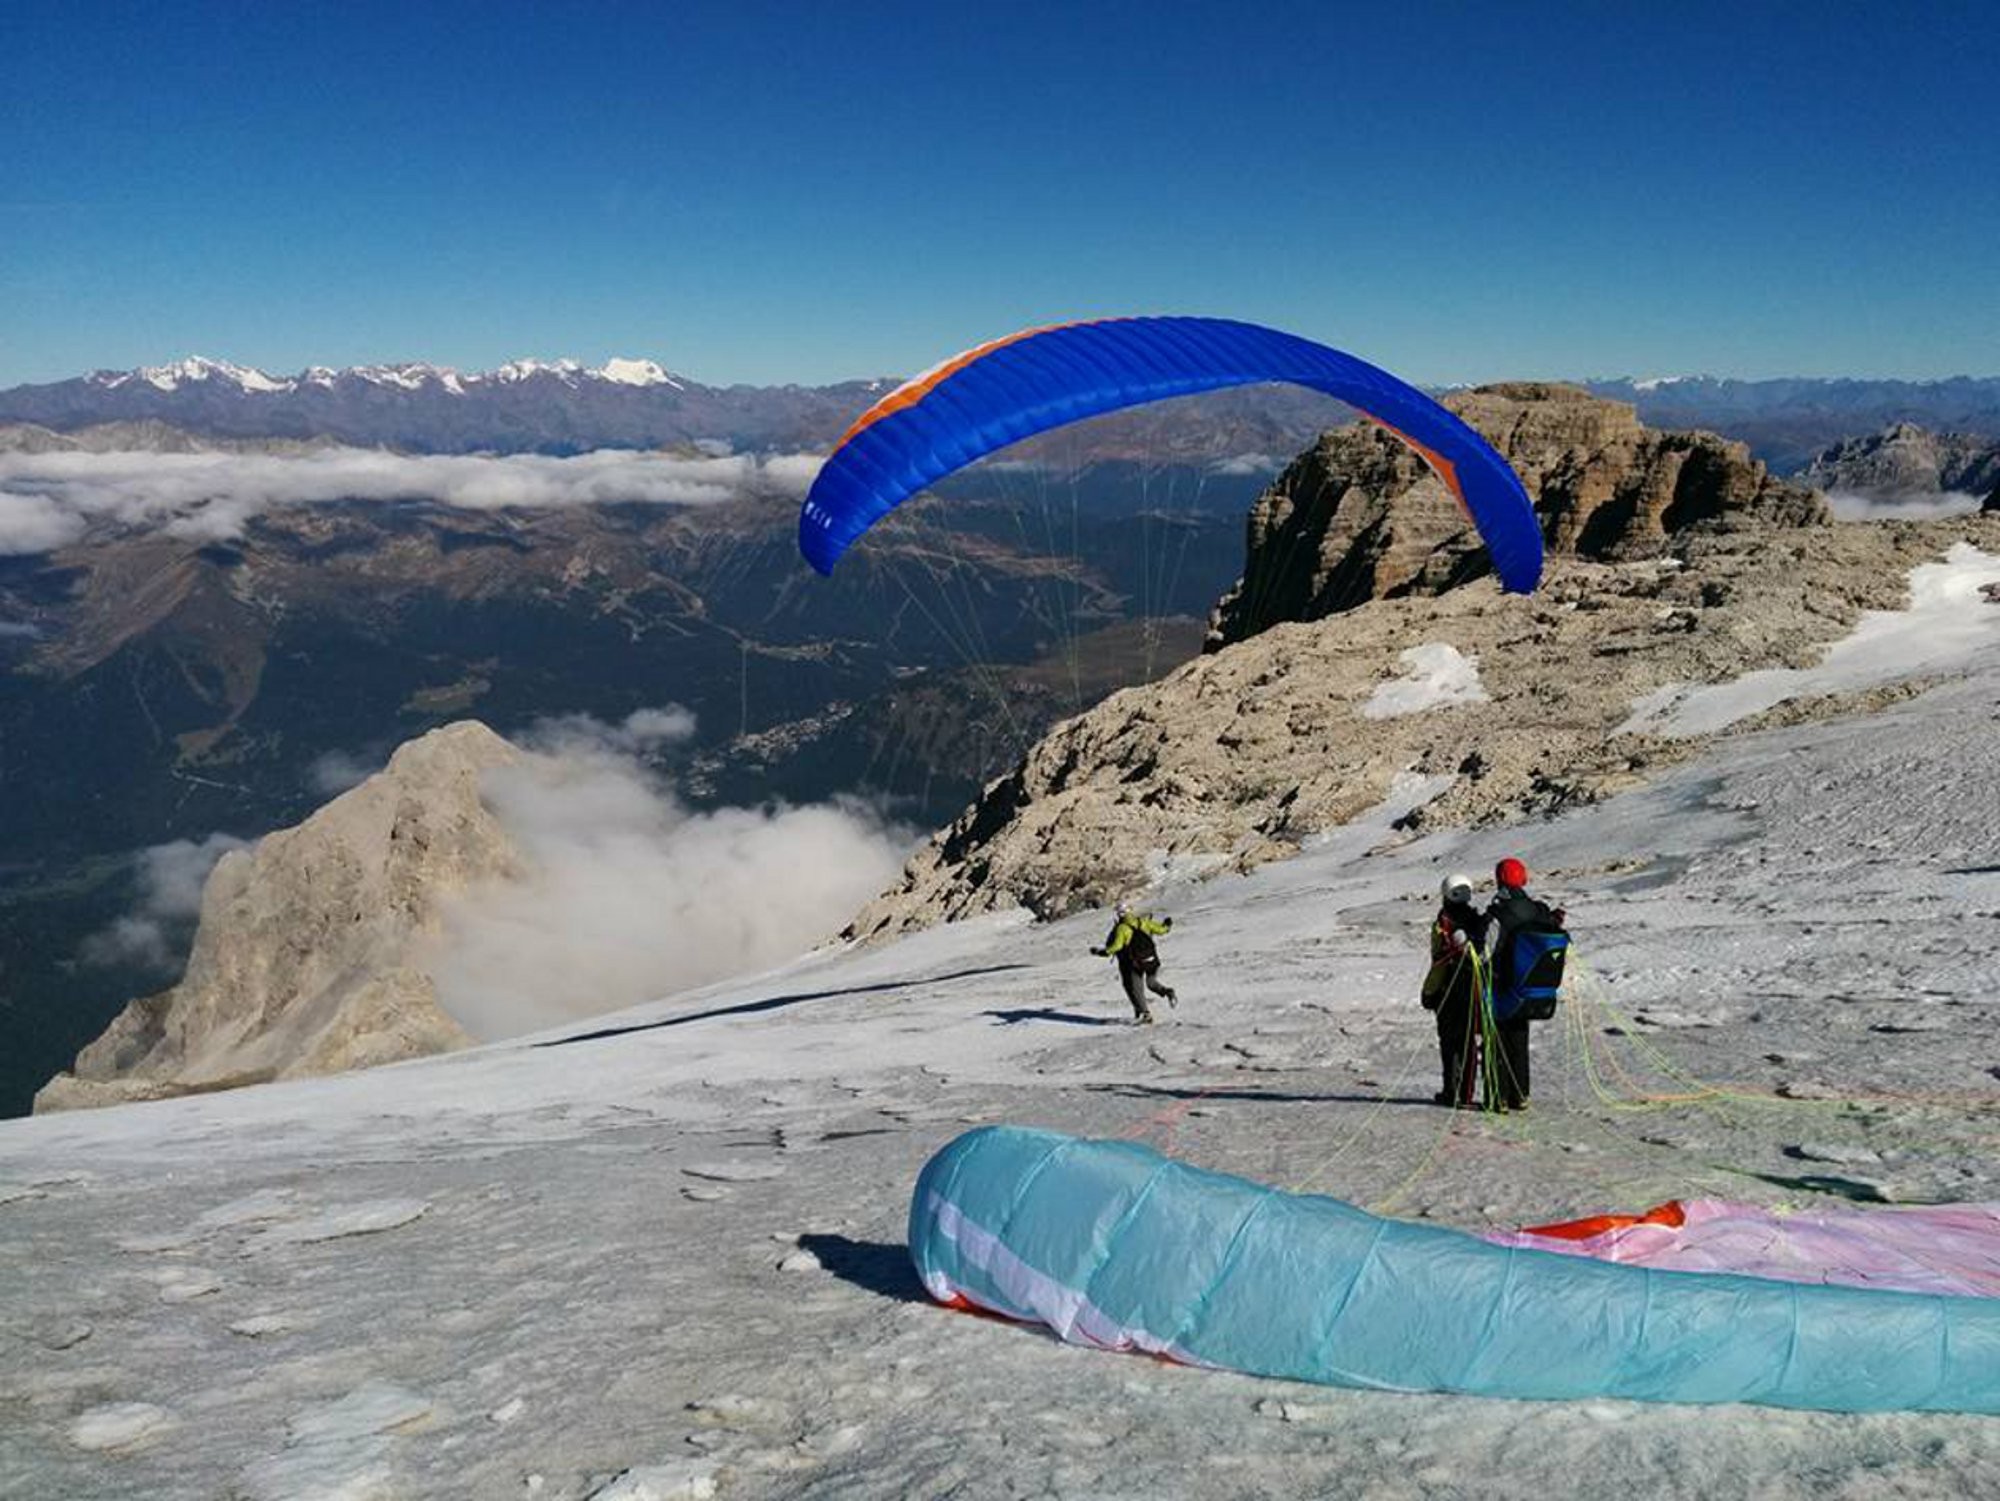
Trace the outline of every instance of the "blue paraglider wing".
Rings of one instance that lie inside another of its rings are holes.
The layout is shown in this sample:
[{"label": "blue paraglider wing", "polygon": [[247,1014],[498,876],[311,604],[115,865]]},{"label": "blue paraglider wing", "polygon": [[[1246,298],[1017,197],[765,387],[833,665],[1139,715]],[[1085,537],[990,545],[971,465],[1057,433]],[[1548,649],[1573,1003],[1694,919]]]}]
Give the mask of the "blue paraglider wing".
[{"label": "blue paraglider wing", "polygon": [[1521,482],[1501,456],[1463,421],[1409,384],[1351,355],[1283,332],[1242,322],[1197,317],[1143,317],[1077,323],[1024,331],[968,351],[900,387],[861,416],[838,444],[815,481],[800,514],[800,551],[817,570],[827,574],[861,533],[909,496],[986,454],[1039,432],[1113,410],[1231,386],[1270,382],[1299,384],[1342,400],[1416,450],[1457,498],[1482,535],[1502,584],[1512,592],[1530,593],[1539,581],[1543,557],[1540,528]]}]

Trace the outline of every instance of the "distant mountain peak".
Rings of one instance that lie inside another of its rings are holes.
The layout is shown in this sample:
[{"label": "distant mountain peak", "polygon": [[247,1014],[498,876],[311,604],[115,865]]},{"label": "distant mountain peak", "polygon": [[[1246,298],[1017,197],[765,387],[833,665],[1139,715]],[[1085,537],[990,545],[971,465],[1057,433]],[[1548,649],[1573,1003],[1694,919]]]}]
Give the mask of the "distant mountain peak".
[{"label": "distant mountain peak", "polygon": [[676,389],[684,389],[683,383],[674,377],[661,366],[651,360],[614,357],[589,373],[612,383],[636,386],[666,385]]},{"label": "distant mountain peak", "polygon": [[570,359],[559,359],[547,362],[528,358],[511,361],[480,377],[474,378],[503,383],[514,383],[526,380],[538,375],[551,375],[564,380],[571,380],[586,373],[580,362]]},{"label": "distant mountain peak", "polygon": [[142,382],[162,391],[175,391],[183,385],[219,380],[233,384],[246,391],[276,391],[292,389],[292,383],[275,380],[262,371],[200,356],[192,356],[169,364],[121,372],[101,370],[86,378],[90,383],[109,390],[134,382]]}]

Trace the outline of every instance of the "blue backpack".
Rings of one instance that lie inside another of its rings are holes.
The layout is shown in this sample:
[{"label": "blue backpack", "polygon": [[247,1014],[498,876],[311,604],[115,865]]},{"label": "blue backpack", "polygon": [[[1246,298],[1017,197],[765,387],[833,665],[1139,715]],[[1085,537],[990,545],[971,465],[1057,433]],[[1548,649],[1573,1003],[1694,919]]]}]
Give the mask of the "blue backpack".
[{"label": "blue backpack", "polygon": [[1503,1022],[1519,1015],[1529,1020],[1549,1020],[1555,1015],[1570,937],[1560,925],[1551,920],[1524,925],[1510,935],[1505,953],[1499,955],[1493,997],[1494,1018]]}]

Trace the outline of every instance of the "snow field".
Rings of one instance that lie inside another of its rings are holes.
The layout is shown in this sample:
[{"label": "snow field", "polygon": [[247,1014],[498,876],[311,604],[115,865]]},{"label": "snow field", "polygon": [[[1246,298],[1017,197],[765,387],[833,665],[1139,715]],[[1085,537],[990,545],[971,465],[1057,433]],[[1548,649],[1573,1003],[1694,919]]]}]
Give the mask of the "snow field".
[{"label": "snow field", "polygon": [[[1405,839],[1380,816],[1248,878],[1165,879],[1154,904],[1177,920],[1161,951],[1181,1003],[1155,1029],[1130,1028],[1111,967],[1087,956],[1104,915],[1045,925],[990,918],[700,991],[544,1037],[369,1073],[0,1126],[0,1494],[109,1497],[1181,1497],[1633,1495],[1777,1498],[2000,1494],[2000,1431],[1987,1419],[1508,1402],[1303,1387],[1060,1346],[1041,1332],[939,1309],[922,1297],[902,1244],[910,1187],[931,1152],[972,1123],[1003,1119],[1089,1135],[1135,1135],[1200,1164],[1478,1230],[1704,1194],[1771,1204],[2000,1199],[1996,933],[2000,928],[2000,668],[1970,678],[1876,716],[1729,740],[1652,787],[1546,825]],[[1570,912],[1581,962],[1562,1016],[1536,1033],[1534,1109],[1497,1119],[1436,1111],[1432,1026],[1414,999],[1438,876],[1517,853]]]}]

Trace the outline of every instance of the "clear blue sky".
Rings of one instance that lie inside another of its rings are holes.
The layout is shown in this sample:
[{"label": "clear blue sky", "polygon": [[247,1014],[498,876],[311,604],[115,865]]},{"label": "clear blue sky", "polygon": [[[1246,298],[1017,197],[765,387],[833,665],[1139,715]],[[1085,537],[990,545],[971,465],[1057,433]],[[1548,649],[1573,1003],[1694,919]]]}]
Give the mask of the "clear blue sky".
[{"label": "clear blue sky", "polygon": [[1032,323],[1117,312],[1199,312],[1261,320],[1342,346],[1420,381],[1671,373],[1935,376],[2000,373],[2000,7],[1990,3],[1814,4],[1198,3],[666,0],[645,4],[254,3],[64,4],[10,0],[0,18],[0,386],[204,353],[274,370],[415,358],[478,369],[515,357],[646,355],[708,382],[807,382],[913,370],[976,340]]}]

